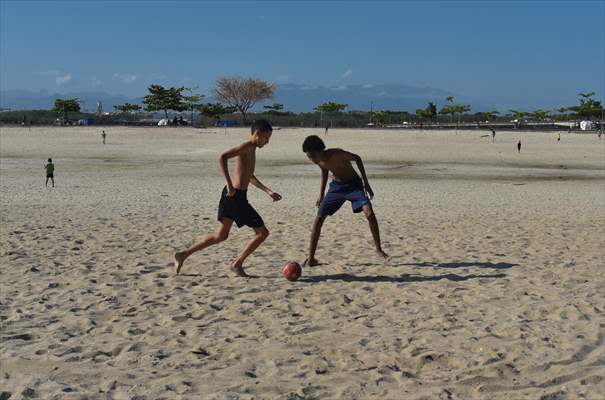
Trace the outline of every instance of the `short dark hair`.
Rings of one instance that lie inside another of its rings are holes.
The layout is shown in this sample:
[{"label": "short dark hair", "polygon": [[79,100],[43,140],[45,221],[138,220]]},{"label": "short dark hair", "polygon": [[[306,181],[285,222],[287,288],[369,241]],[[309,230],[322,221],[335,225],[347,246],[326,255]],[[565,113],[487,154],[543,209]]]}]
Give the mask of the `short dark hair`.
[{"label": "short dark hair", "polygon": [[52,162],[52,159],[50,158],[49,157],[48,162]]},{"label": "short dark hair", "polygon": [[252,134],[257,130],[261,132],[259,133],[268,133],[273,131],[271,124],[266,120],[264,119],[260,119],[252,122],[251,127],[251,134]]},{"label": "short dark hair", "polygon": [[302,148],[303,152],[323,151],[326,147],[324,143],[321,138],[316,135],[311,135],[306,138],[303,143]]}]

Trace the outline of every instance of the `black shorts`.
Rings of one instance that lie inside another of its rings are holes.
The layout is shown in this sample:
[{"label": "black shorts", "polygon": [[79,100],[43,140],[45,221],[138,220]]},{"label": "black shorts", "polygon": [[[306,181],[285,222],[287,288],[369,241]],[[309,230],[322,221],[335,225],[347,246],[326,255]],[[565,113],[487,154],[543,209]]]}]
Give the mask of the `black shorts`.
[{"label": "black shorts", "polygon": [[258,228],[264,226],[264,222],[260,216],[247,200],[247,191],[245,190],[235,189],[236,193],[233,197],[227,196],[228,192],[227,188],[225,187],[222,192],[218,212],[218,220],[220,221],[224,218],[232,219],[237,225],[239,227],[246,225],[252,228]]},{"label": "black shorts", "polygon": [[46,176],[47,180],[49,178],[54,179],[54,174],[47,174]]}]

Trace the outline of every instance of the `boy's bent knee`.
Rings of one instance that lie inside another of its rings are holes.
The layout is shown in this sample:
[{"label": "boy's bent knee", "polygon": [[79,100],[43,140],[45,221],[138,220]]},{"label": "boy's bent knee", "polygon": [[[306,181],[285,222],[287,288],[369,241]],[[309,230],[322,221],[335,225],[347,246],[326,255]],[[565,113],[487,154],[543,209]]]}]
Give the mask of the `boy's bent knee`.
[{"label": "boy's bent knee", "polygon": [[368,220],[369,219],[375,218],[375,214],[372,208],[367,207],[369,208],[364,207],[363,210],[364,214]]},{"label": "boy's bent knee", "polygon": [[221,242],[227,239],[229,235],[229,233],[225,231],[218,231],[214,236],[214,237],[217,242]]},{"label": "boy's bent knee", "polygon": [[269,230],[265,227],[260,227],[256,232],[256,234],[260,237],[264,239],[266,239],[270,234]]}]

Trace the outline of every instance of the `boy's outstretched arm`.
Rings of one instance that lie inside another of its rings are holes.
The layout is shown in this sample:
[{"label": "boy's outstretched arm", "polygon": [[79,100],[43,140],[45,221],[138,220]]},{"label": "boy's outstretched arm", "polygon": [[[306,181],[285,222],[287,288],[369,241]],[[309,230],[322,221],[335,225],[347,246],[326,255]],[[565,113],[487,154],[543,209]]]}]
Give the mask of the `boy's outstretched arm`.
[{"label": "boy's outstretched arm", "polygon": [[225,178],[227,183],[228,195],[231,196],[236,193],[235,192],[232,181],[229,174],[228,167],[228,160],[248,151],[252,149],[254,146],[251,142],[247,142],[228,150],[221,154],[219,161],[220,168],[222,173]]},{"label": "boy's outstretched arm", "polygon": [[370,186],[361,157],[358,155],[353,153],[349,153],[350,157],[351,157],[351,161],[355,161],[356,165],[360,172],[361,173],[364,184],[365,190],[367,193],[370,199],[372,199],[374,195],[373,191]]},{"label": "boy's outstretched arm", "polygon": [[250,183],[269,195],[274,201],[278,201],[282,199],[281,195],[271,190],[259,181],[257,177],[253,175],[251,178]]},{"label": "boy's outstretched arm", "polygon": [[316,202],[316,207],[318,207],[319,209],[320,204],[323,199],[325,190],[327,184],[328,176],[329,171],[327,169],[321,168],[322,175],[321,180],[320,189],[320,193],[317,201]]}]

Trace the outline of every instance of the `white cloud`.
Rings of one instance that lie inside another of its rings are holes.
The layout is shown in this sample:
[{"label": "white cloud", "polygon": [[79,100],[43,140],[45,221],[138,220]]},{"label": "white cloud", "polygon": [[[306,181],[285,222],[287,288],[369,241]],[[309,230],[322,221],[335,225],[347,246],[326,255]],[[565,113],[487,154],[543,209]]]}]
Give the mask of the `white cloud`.
[{"label": "white cloud", "polygon": [[99,80],[98,80],[96,76],[93,76],[92,81],[92,87],[95,88],[101,85],[102,82]]},{"label": "white cloud", "polygon": [[72,80],[72,75],[69,73],[65,74],[67,75],[61,76],[57,76],[55,79],[57,85],[60,86],[64,85],[68,83]]},{"label": "white cloud", "polygon": [[290,80],[291,76],[290,74],[283,74],[278,76],[274,79],[278,82],[284,82]]},{"label": "white cloud", "polygon": [[376,85],[372,84],[365,84],[361,86],[363,87],[361,88],[368,89],[372,88]]},{"label": "white cloud", "polygon": [[129,84],[135,81],[140,78],[140,75],[136,74],[127,74],[119,72],[117,72],[113,74],[113,79],[116,80],[120,81],[125,84]]},{"label": "white cloud", "polygon": [[347,86],[345,85],[339,85],[341,86],[332,87],[329,89],[334,90],[340,91],[342,90],[346,90],[347,88]]},{"label": "white cloud", "polygon": [[351,69],[346,70],[342,75],[342,78],[345,79],[347,79],[352,76],[353,72]]}]

